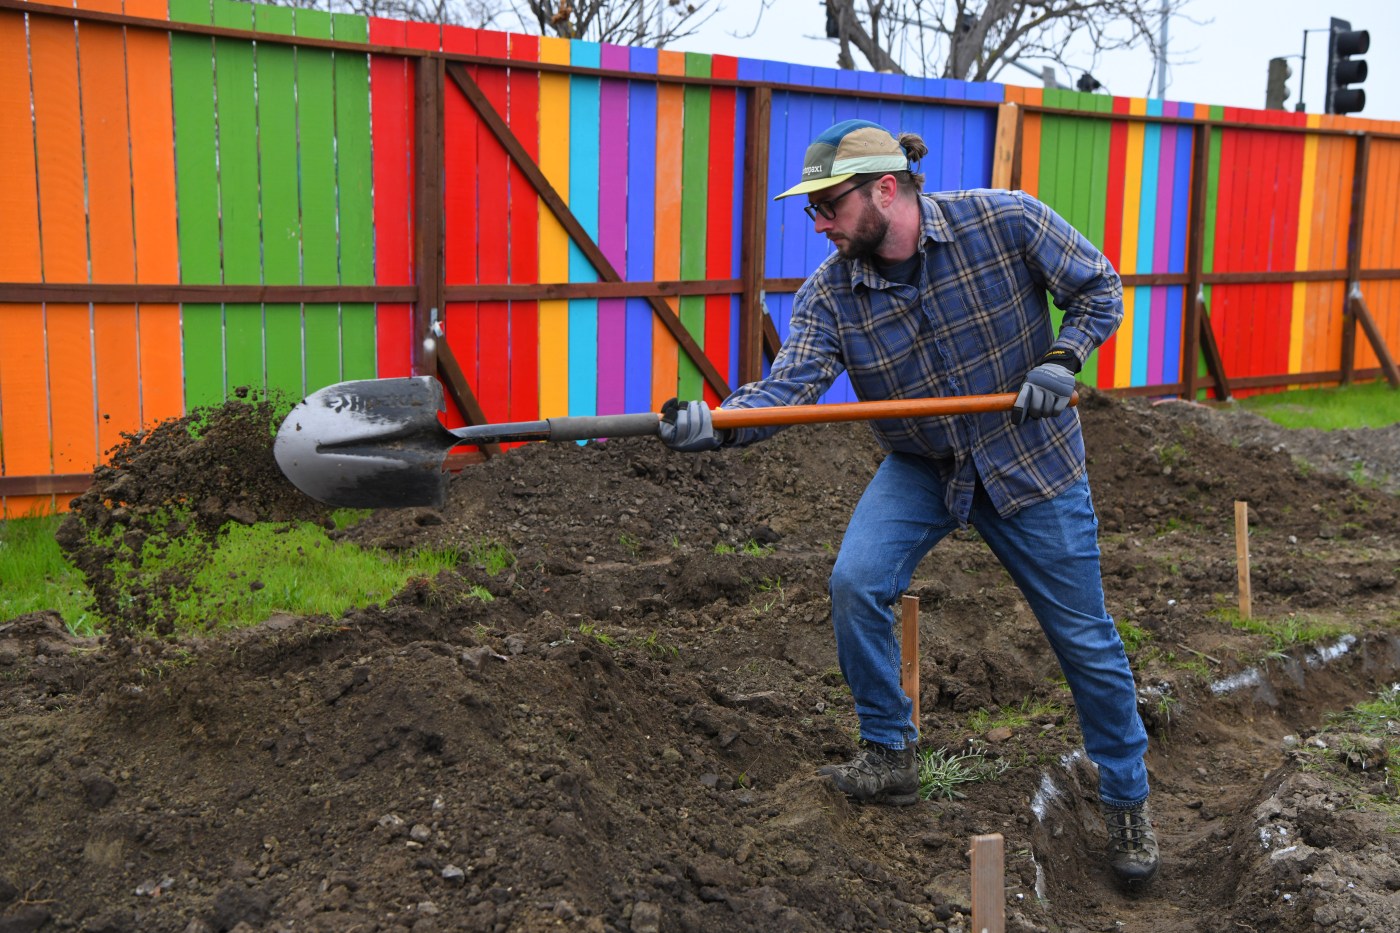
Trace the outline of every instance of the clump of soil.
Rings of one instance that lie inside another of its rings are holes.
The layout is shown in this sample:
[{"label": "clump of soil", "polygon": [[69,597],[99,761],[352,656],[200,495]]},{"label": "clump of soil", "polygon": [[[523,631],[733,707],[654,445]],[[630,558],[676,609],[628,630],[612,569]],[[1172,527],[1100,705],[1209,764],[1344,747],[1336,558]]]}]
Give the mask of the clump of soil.
[{"label": "clump of soil", "polygon": [[[271,453],[279,403],[241,389],[222,406],[198,409],[182,418],[169,420],[149,431],[131,435],[113,453],[108,464],[97,469],[91,487],[73,501],[56,537],[71,562],[81,571],[94,594],[95,608],[115,633],[151,630],[165,636],[173,631],[174,601],[189,589],[193,572],[203,563],[218,532],[230,522],[249,525],[259,521],[325,521],[329,510],[301,494],[284,479]],[[156,575],[143,572],[143,565],[152,555],[164,555],[177,540],[186,546],[181,557]]]},{"label": "clump of soil", "polygon": [[[416,580],[389,604],[332,619],[279,617],[248,631],[194,639],[127,638],[124,650],[70,638],[51,614],[0,626],[0,929],[113,931],[338,930],[650,931],[969,930],[968,838],[993,831],[1005,836],[1007,928],[1014,931],[1382,930],[1400,928],[1400,837],[1391,831],[1397,800],[1382,763],[1319,731],[1327,713],[1364,699],[1396,678],[1400,500],[1375,484],[1359,485],[1270,443],[1238,444],[1205,423],[1213,413],[1087,393],[1082,404],[1111,612],[1137,633],[1134,651],[1164,865],[1154,889],[1138,899],[1117,892],[1102,861],[1094,779],[1053,656],[1013,584],[971,530],[952,535],[920,565],[911,591],[920,598],[922,744],[984,753],[1008,765],[1002,776],[908,809],[854,807],[812,776],[816,766],[852,755],[857,722],[832,647],[825,583],[849,510],[882,456],[863,425],[794,428],[753,449],[681,456],[645,439],[523,448],[461,473],[443,510],[379,511],[343,536],[384,548],[497,543],[516,557],[506,572],[467,564],[434,580]],[[317,516],[251,452],[267,438],[207,445],[229,410],[213,415],[201,440],[175,430],[148,467],[133,448],[77,507],[90,528],[127,527],[133,511],[169,500],[194,504],[187,533],[208,533],[244,503],[255,520]],[[1249,501],[1255,617],[1347,633],[1281,650],[1278,640],[1231,626],[1236,587],[1234,501]],[[973,712],[1032,708],[1038,716],[1007,728],[974,728]],[[169,478],[155,499],[122,477],[136,471]],[[180,470],[182,447],[203,445],[199,469]]]}]

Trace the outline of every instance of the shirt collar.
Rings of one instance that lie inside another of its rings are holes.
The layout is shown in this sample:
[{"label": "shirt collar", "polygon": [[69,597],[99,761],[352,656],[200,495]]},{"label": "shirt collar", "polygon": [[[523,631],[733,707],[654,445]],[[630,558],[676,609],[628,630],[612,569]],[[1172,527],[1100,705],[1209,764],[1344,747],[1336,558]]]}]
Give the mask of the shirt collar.
[{"label": "shirt collar", "polygon": [[[919,244],[921,250],[927,249],[931,243],[945,243],[953,241],[953,231],[936,200],[930,195],[920,195],[919,202],[921,217],[921,230]],[[880,273],[877,267],[870,260],[860,259],[848,261],[851,287],[861,283],[867,287],[877,287],[890,284]]]}]

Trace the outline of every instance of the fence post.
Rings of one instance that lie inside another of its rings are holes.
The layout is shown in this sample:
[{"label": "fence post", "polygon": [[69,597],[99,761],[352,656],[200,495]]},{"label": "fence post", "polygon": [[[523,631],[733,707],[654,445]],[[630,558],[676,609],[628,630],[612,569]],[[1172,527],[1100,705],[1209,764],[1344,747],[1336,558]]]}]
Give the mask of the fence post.
[{"label": "fence post", "polygon": [[741,289],[739,336],[739,384],[755,381],[762,376],[763,320],[766,315],[763,293],[766,258],[767,168],[769,149],[772,91],[765,85],[752,90],[747,115],[744,176],[745,186],[741,227]]},{"label": "fence post", "polygon": [[418,292],[414,307],[411,351],[412,371],[416,376],[437,373],[437,342],[433,337],[433,316],[443,312],[443,214],[442,144],[443,136],[445,60],[430,56],[416,60],[416,77],[414,151],[414,265]]},{"label": "fence post", "polygon": [[1356,319],[1349,298],[1352,293],[1359,288],[1358,284],[1364,226],[1364,213],[1371,138],[1369,134],[1362,134],[1357,139],[1348,234],[1346,290],[1344,294],[1341,359],[1340,364],[1342,385],[1351,384],[1355,363]]},{"label": "fence post", "polygon": [[1204,303],[1201,297],[1203,289],[1204,244],[1206,233],[1206,201],[1209,164],[1209,149],[1214,128],[1210,121],[1193,126],[1193,168],[1190,210],[1188,228],[1190,237],[1187,264],[1188,284],[1184,294],[1184,304],[1181,370],[1182,398],[1190,400],[1195,398],[1197,390],[1197,371]]}]

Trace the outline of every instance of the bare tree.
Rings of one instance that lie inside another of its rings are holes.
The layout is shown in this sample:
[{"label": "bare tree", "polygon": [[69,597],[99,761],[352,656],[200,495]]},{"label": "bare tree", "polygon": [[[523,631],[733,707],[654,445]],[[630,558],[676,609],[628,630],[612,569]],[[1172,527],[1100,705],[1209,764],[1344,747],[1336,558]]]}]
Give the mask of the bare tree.
[{"label": "bare tree", "polygon": [[521,27],[533,32],[532,24],[543,35],[554,35],[566,38],[659,48],[694,33],[719,10],[716,0],[506,0],[523,22]]},{"label": "bare tree", "polygon": [[1190,0],[825,0],[827,37],[839,42],[838,66],[855,68],[852,49],[860,53],[874,70],[981,81],[994,80],[1004,67],[1022,58],[1054,61],[1070,72],[1087,70],[1082,59],[1072,65],[1064,58],[1072,37],[1085,37],[1092,48],[1091,69],[1102,53],[1137,48],[1145,49],[1156,60],[1160,51],[1158,32],[1161,17],[1177,15]]}]

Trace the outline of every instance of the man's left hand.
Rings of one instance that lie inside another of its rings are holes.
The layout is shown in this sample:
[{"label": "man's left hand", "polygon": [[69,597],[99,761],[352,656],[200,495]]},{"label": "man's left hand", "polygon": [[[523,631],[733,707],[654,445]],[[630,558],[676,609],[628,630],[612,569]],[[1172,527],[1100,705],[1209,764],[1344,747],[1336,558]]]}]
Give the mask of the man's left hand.
[{"label": "man's left hand", "polygon": [[1012,422],[1018,425],[1027,419],[1038,419],[1060,415],[1067,407],[1076,385],[1075,375],[1066,367],[1057,363],[1043,363],[1030,370],[1021,388],[1012,409]]}]

